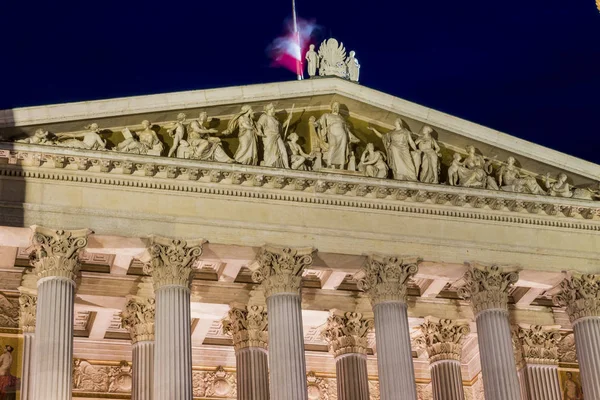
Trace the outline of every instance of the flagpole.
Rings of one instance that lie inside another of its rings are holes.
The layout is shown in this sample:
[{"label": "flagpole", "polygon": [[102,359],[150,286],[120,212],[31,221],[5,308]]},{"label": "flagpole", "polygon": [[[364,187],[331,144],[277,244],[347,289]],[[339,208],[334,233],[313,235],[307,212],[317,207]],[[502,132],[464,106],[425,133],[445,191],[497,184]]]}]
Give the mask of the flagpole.
[{"label": "flagpole", "polygon": [[299,56],[301,58],[296,60],[297,77],[298,81],[303,79],[302,61],[301,62],[302,54],[302,49],[300,46],[300,38],[298,29],[297,20],[295,0],[292,0],[293,17],[293,21],[294,37],[296,41],[296,45],[298,46]]}]

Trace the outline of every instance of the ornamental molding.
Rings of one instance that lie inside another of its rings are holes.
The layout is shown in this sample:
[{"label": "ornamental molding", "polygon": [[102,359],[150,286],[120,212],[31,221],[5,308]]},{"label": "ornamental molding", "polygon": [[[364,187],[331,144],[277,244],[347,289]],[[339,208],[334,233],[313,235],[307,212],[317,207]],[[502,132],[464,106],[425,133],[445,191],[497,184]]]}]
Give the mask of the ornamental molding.
[{"label": "ornamental molding", "polygon": [[54,277],[58,277],[75,280],[80,269],[79,254],[87,245],[88,237],[92,232],[90,229],[70,230],[56,230],[39,226],[32,226],[33,233],[32,240],[32,246],[34,250],[31,255],[32,263],[35,268],[35,272],[39,278]]},{"label": "ornamental molding", "polygon": [[347,354],[361,354],[366,355],[368,347],[368,334],[374,327],[374,319],[363,318],[363,314],[356,312],[340,312],[336,310],[332,312],[328,319],[325,327],[322,332],[322,335],[328,343],[330,352],[336,357]]},{"label": "ornamental molding", "polygon": [[111,365],[93,364],[86,360],[80,359],[73,359],[73,390],[74,394],[78,392],[95,393],[130,393],[132,388],[132,366],[126,361],[122,361],[117,365]]},{"label": "ornamental molding", "polygon": [[443,360],[454,360],[460,362],[461,360],[463,343],[465,338],[470,332],[469,321],[463,320],[440,319],[434,317],[428,316],[420,327],[421,334],[416,340],[418,346],[425,348],[428,354],[430,363]]},{"label": "ornamental molding", "polygon": [[222,321],[223,331],[232,337],[236,353],[242,349],[252,347],[258,347],[266,350],[268,347],[268,320],[266,307],[256,305],[252,305],[245,308],[232,308],[229,312],[227,318]]},{"label": "ornamental molding", "polygon": [[359,289],[365,291],[371,300],[373,305],[383,302],[393,301],[396,302],[406,302],[408,282],[410,278],[417,273],[420,259],[416,258],[405,259],[394,256],[387,256],[372,254],[367,258],[363,271],[357,277],[357,285]]},{"label": "ornamental molding", "polygon": [[465,285],[458,290],[458,295],[464,298],[470,300],[475,316],[481,312],[487,310],[498,309],[508,312],[508,292],[510,287],[518,281],[518,268],[514,267],[500,267],[496,265],[488,266],[477,264],[469,264],[469,270],[464,274]]},{"label": "ornamental molding", "polygon": [[152,297],[129,296],[125,308],[121,314],[121,326],[129,331],[133,344],[144,341],[154,341],[155,307],[155,299]]},{"label": "ornamental molding", "polygon": [[312,264],[313,259],[312,255],[316,250],[310,247],[302,248],[281,247],[269,245],[265,245],[260,249],[254,262],[251,266],[253,281],[262,285],[266,299],[272,295],[285,293],[294,294],[299,294],[302,278],[302,274],[304,269]]},{"label": "ornamental molding", "polygon": [[560,325],[544,326],[524,324],[519,324],[517,334],[520,343],[523,359],[528,364],[537,364],[558,365],[559,361],[559,344],[563,336],[559,333]]},{"label": "ornamental molding", "polygon": [[558,306],[565,307],[568,315],[572,324],[585,317],[596,317],[600,316],[600,275],[584,274],[574,272],[568,274],[564,280],[560,283],[560,292],[553,297],[554,303]]},{"label": "ornamental molding", "polygon": [[406,213],[504,222],[596,231],[600,231],[600,207],[593,201],[461,187],[379,179],[344,174],[327,171],[314,172],[236,165],[128,154],[118,154],[90,150],[50,149],[46,146],[19,144],[0,144],[0,159],[7,159],[7,164],[0,165],[0,176],[65,181],[137,188],[174,191],[318,204]]},{"label": "ornamental molding", "polygon": [[206,240],[202,239],[190,240],[174,239],[157,236],[150,236],[147,250],[151,258],[143,267],[143,272],[153,278],[154,289],[157,290],[164,286],[182,286],[189,289],[192,278],[193,264],[202,255],[202,247]]}]

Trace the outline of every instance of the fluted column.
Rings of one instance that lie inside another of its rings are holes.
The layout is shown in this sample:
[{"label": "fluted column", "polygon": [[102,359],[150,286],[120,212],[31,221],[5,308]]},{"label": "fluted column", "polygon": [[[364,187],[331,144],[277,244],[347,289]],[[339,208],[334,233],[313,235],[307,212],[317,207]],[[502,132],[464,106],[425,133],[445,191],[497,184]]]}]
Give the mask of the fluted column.
[{"label": "fluted column", "polygon": [[150,400],[154,399],[153,392],[154,360],[154,338],[155,304],[154,293],[148,290],[147,286],[151,284],[151,278],[144,278],[136,296],[129,296],[125,309],[122,313],[122,325],[129,331],[132,341],[132,385],[131,400]]},{"label": "fluted column", "polygon": [[474,314],[475,314],[484,388],[486,400],[521,400],[519,381],[513,349],[511,331],[508,316],[508,288],[518,280],[518,271],[514,268],[501,268],[497,266],[487,266],[471,264],[464,278],[467,284],[459,290],[459,294],[470,299]]},{"label": "fluted column", "polygon": [[561,284],[561,293],[555,296],[554,300],[557,305],[565,307],[573,326],[577,354],[581,375],[583,393],[584,399],[600,399],[600,275],[584,275],[572,272]]},{"label": "fluted column", "polygon": [[[37,279],[34,274],[25,273],[23,277],[21,285],[18,289],[20,293],[19,302],[20,307],[19,324],[20,328],[23,333],[23,341],[22,358],[21,375],[20,400],[33,400],[33,369],[34,361],[33,359],[36,317],[37,291],[35,287]],[[27,281],[33,281],[28,286]]]},{"label": "fluted column", "polygon": [[35,251],[33,261],[37,278],[37,308],[34,351],[35,357],[33,378],[35,383],[33,389],[33,400],[71,400],[72,378],[73,332],[75,280],[79,271],[80,266],[78,257],[80,252],[87,244],[87,238],[91,231],[87,230],[63,231],[34,226],[32,242]]},{"label": "fluted column", "polygon": [[464,400],[464,394],[460,364],[462,353],[462,348],[464,337],[470,333],[468,321],[443,319],[428,316],[420,327],[421,335],[417,340],[418,344],[426,349],[429,358],[431,374],[433,398],[435,400]]},{"label": "fluted column", "polygon": [[374,325],[374,320],[363,318],[362,313],[350,312],[345,313],[334,310],[328,319],[327,324],[322,334],[328,342],[330,352],[334,355],[336,363],[337,392],[339,400],[369,400],[369,392],[366,356],[368,347],[367,335]]},{"label": "fluted column", "polygon": [[300,291],[302,274],[305,267],[311,265],[313,248],[287,248],[272,246],[263,246],[257,256],[252,277],[254,281],[261,284],[267,299],[268,320],[270,385],[270,399],[275,400],[307,400],[306,364],[304,346],[304,339]]},{"label": "fluted column", "polygon": [[254,305],[246,308],[232,308],[223,323],[224,332],[232,336],[236,357],[237,391],[238,400],[269,400],[269,377],[267,348],[268,336],[267,328],[268,324],[267,313],[265,307]]},{"label": "fluted column", "polygon": [[408,261],[393,257],[372,255],[368,258],[365,268],[365,277],[358,282],[359,289],[366,291],[373,305],[377,351],[377,358],[381,400],[416,400],[417,396],[406,301],[406,294],[408,279],[418,271],[417,260]]},{"label": "fluted column", "polygon": [[561,339],[559,331],[561,325],[551,326],[541,326],[525,324],[520,324],[518,328],[518,336],[525,366],[522,372],[527,395],[523,400],[561,400],[560,388],[558,370],[559,357],[558,352],[558,344]]},{"label": "fluted column", "polygon": [[152,276],[155,294],[155,344],[153,385],[154,389],[154,400],[193,400],[192,387],[191,327],[190,300],[190,287],[194,263],[202,253],[202,246],[205,241],[201,239],[190,241],[151,236],[148,251],[151,258],[150,262],[144,265],[144,272]]}]

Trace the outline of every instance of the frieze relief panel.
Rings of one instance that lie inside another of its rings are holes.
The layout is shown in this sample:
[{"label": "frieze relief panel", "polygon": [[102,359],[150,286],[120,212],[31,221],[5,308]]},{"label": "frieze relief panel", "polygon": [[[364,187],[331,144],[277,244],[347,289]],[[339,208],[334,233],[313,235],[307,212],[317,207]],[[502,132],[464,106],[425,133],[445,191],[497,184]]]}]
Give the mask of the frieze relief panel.
[{"label": "frieze relief panel", "polygon": [[73,368],[73,392],[108,393],[130,393],[132,388],[132,371],[131,367],[126,361],[122,361],[117,365],[94,365],[85,360],[79,359],[74,359]]},{"label": "frieze relief panel", "polygon": [[19,315],[20,311],[19,298],[17,297],[7,297],[4,293],[0,293],[0,328],[19,328]]}]

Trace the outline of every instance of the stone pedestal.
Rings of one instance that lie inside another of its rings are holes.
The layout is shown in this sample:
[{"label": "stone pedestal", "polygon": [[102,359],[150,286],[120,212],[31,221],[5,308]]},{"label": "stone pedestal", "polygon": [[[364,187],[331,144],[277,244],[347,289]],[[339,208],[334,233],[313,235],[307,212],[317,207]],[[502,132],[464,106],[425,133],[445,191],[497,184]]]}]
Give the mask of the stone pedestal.
[{"label": "stone pedestal", "polygon": [[433,400],[464,400],[464,393],[460,365],[464,337],[470,333],[470,329],[467,321],[457,320],[439,319],[434,317],[428,316],[420,327],[421,335],[417,340],[418,344],[426,349],[429,357],[432,383]]},{"label": "stone pedestal", "polygon": [[470,298],[476,319],[477,331],[485,395],[487,400],[521,400],[519,382],[513,348],[511,331],[508,316],[508,288],[518,280],[518,274],[515,269],[508,268],[504,269],[494,266],[471,265],[465,276],[466,286],[460,289],[459,293],[466,298]]},{"label": "stone pedestal", "polygon": [[223,321],[223,331],[232,336],[236,357],[237,390],[238,400],[269,400],[269,377],[267,343],[268,339],[267,326],[267,314],[264,307],[256,306],[250,306],[246,308],[231,308],[227,319]]},{"label": "stone pedestal", "polygon": [[75,282],[79,269],[78,253],[87,245],[89,230],[69,231],[55,230],[39,227],[33,227],[33,245],[36,251],[34,261],[35,271],[39,279],[37,283],[37,313],[35,335],[33,377],[34,381],[33,400],[68,400],[72,398],[73,330]]},{"label": "stone pedestal", "polygon": [[154,386],[154,400],[192,400],[191,322],[190,305],[190,291],[189,287],[192,277],[192,265],[202,253],[203,240],[188,241],[151,236],[148,252],[151,257],[150,262],[144,266],[144,272],[152,276],[155,293],[155,327]]},{"label": "stone pedestal", "polygon": [[267,297],[269,354],[270,378],[270,399],[275,400],[308,400],[306,374],[306,368],[300,292],[302,272],[304,268],[312,263],[312,248],[295,249],[270,246],[263,246],[260,251],[254,265],[253,280],[261,285]]},{"label": "stone pedestal", "polygon": [[381,400],[416,400],[417,396],[406,302],[406,291],[408,279],[418,271],[417,262],[407,262],[395,257],[385,257],[374,255],[368,258],[365,270],[365,278],[359,281],[359,288],[366,291],[370,298],[373,305],[377,348],[377,358]]},{"label": "stone pedestal", "polygon": [[573,326],[577,355],[579,363],[583,393],[584,398],[600,399],[600,275],[583,275],[572,272],[561,284],[561,292],[554,299],[555,303],[565,307]]}]

